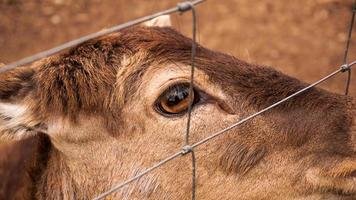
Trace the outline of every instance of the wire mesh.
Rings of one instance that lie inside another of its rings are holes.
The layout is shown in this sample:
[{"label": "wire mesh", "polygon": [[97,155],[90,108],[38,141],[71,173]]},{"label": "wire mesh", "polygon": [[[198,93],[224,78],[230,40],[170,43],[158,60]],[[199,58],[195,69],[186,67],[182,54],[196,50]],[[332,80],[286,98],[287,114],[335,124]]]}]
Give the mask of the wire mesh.
[{"label": "wire mesh", "polygon": [[346,96],[348,94],[351,77],[351,69],[356,63],[356,61],[348,63],[348,55],[351,38],[356,10],[356,0],[355,1],[352,11],[351,23],[349,27],[348,37],[345,50],[343,65],[339,66],[337,70],[327,75],[306,87],[298,91],[287,97],[282,99],[267,107],[242,119],[227,127],[217,132],[211,134],[207,137],[191,145],[189,141],[191,121],[191,116],[193,100],[192,96],[194,85],[194,74],[196,50],[196,13],[195,6],[203,2],[205,0],[197,0],[195,1],[188,1],[180,3],[175,7],[170,9],[147,16],[134,20],[128,22],[124,24],[118,25],[102,31],[87,35],[63,44],[51,49],[17,61],[4,66],[0,68],[0,73],[2,73],[24,65],[29,64],[35,61],[55,54],[63,50],[77,45],[89,40],[121,30],[129,27],[155,18],[159,16],[179,12],[183,13],[190,10],[192,13],[192,32],[191,67],[190,87],[189,91],[190,95],[190,102],[188,110],[187,124],[186,129],[184,145],[182,149],[176,152],[131,178],[98,195],[94,200],[100,200],[116,192],[125,186],[135,181],[158,168],[179,157],[191,154],[192,170],[192,194],[191,198],[195,200],[196,196],[196,161],[194,149],[202,145],[236,127],[262,114],[295,97],[331,78],[341,72],[348,72],[347,83],[345,91]]},{"label": "wire mesh", "polygon": [[[348,37],[346,44],[344,56],[344,61],[343,59],[344,65],[348,66],[347,65],[347,62],[349,49],[351,40],[352,33],[354,22],[356,10],[356,0],[354,2],[354,7],[353,5],[351,20],[349,28]],[[347,73],[348,71],[347,77],[345,91],[345,95],[348,95],[349,91],[349,88],[351,80],[351,68],[346,68]]]}]

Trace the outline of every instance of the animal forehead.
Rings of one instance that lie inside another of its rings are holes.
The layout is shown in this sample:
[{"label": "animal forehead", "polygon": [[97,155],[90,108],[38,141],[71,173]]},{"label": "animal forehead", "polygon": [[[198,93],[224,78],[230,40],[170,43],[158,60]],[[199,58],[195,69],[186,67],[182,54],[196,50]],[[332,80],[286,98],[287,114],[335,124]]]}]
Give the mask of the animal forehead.
[{"label": "animal forehead", "polygon": [[[145,73],[150,63],[181,63],[187,65],[191,65],[192,47],[192,40],[173,29],[168,27],[146,27],[136,26],[89,42],[72,49],[60,56],[61,60],[73,61],[78,60],[78,63],[83,63],[83,60],[90,60],[86,63],[95,63],[97,59],[101,59],[121,71],[121,70],[135,72],[141,74]],[[241,65],[247,65],[247,64],[231,56],[222,53],[209,50],[197,44],[196,50],[195,63],[196,67],[210,74],[219,74],[230,71],[232,66],[236,67],[236,64]],[[98,63],[99,66],[104,63]],[[91,68],[91,65],[85,68]]]},{"label": "animal forehead", "polygon": [[[147,91],[148,95],[153,94],[157,96],[157,91],[160,92],[172,85],[183,82],[190,83],[191,75],[191,66],[186,65],[179,63],[166,63],[162,65],[152,65],[148,71],[143,77],[142,85],[144,85]],[[222,99],[226,98],[225,97],[220,86],[213,83],[205,72],[199,68],[194,69],[194,86],[205,91],[206,93],[210,94],[214,94],[214,96],[218,96]]]},{"label": "animal forehead", "polygon": [[[138,85],[143,82],[143,75],[152,70],[157,70],[157,66],[161,69],[166,70],[175,68],[178,69],[189,68],[192,64],[192,40],[188,38],[171,28],[149,27],[135,27],[121,32],[119,37],[114,39],[118,40],[129,51],[125,51],[123,55],[121,56],[120,65],[121,66],[116,75],[117,79],[116,83],[121,85],[127,91],[132,93],[136,91]],[[219,79],[224,79],[224,74],[231,74],[231,66],[238,64],[242,65],[242,62],[230,56],[209,50],[197,44],[197,52],[195,58],[195,67],[206,75],[215,77],[222,77]]]},{"label": "animal forehead", "polygon": [[[162,59],[158,58],[158,61],[154,59],[149,59],[146,51],[141,51],[131,56],[124,55],[121,62],[121,69],[118,70],[116,77],[116,81],[117,89],[119,89],[118,93],[123,94],[126,100],[131,97],[138,91],[140,86],[144,86],[149,90],[151,94],[155,94],[155,90],[159,90],[168,85],[178,81],[181,82],[189,82],[190,80],[191,66],[180,62],[170,61],[162,61]],[[195,71],[194,80],[195,78],[195,84],[210,84],[209,79],[206,73],[198,68]]]},{"label": "animal forehead", "polygon": [[[129,50],[128,52],[135,54],[135,53],[145,51],[146,59],[153,59],[156,61],[168,62],[166,61],[179,62],[186,64],[191,64],[192,46],[193,41],[189,38],[183,35],[177,31],[169,27],[134,27],[121,31],[119,37],[115,38],[124,48]],[[207,49],[196,43],[196,62],[200,68],[207,68],[211,65],[227,64],[233,62],[235,63],[242,62],[228,55]]]}]

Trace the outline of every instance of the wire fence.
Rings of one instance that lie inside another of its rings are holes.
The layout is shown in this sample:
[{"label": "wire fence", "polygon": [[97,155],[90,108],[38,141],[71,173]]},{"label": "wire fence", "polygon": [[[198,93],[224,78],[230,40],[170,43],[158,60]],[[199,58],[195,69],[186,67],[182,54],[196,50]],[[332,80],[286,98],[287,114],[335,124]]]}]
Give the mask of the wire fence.
[{"label": "wire fence", "polygon": [[77,45],[92,39],[118,31],[141,23],[163,15],[166,15],[178,12],[182,13],[188,11],[192,11],[192,34],[191,71],[189,92],[190,102],[188,112],[186,131],[184,139],[184,143],[182,149],[163,159],[159,162],[141,172],[135,176],[130,178],[123,182],[114,186],[110,189],[98,195],[94,200],[100,200],[116,192],[125,186],[139,179],[143,176],[179,157],[191,154],[192,170],[192,192],[191,199],[196,200],[196,160],[194,150],[200,146],[238,126],[272,109],[294,97],[299,95],[329,79],[341,72],[348,72],[345,91],[345,95],[348,96],[351,78],[351,68],[356,64],[356,60],[348,63],[348,55],[352,33],[356,10],[356,0],[353,5],[351,21],[350,23],[343,62],[343,65],[339,66],[335,71],[325,76],[317,81],[285,98],[284,98],[265,108],[244,118],[221,130],[211,134],[207,137],[195,143],[190,144],[189,139],[190,134],[191,116],[193,101],[194,76],[196,49],[196,13],[195,6],[203,2],[205,0],[196,0],[194,1],[186,1],[178,4],[176,7],[131,21],[120,25],[114,26],[108,29],[81,37],[77,39],[68,42],[46,51],[44,51],[9,64],[0,68],[0,73],[8,71],[21,66],[26,65],[43,58],[53,55],[66,49]]}]

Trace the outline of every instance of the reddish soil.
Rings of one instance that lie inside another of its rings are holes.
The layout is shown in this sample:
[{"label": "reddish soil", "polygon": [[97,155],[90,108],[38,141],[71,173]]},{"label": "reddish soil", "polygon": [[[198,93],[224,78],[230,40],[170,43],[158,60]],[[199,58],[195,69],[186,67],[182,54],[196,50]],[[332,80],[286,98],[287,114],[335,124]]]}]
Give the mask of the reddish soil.
[{"label": "reddish soil", "polygon": [[[343,57],[351,15],[352,0],[301,0],[297,1],[243,0],[209,0],[198,7],[199,42],[204,46],[230,54],[247,61],[260,64],[273,66],[279,70],[308,82],[312,82],[332,71],[343,62]],[[176,5],[177,0],[166,1],[152,0],[134,0],[128,1],[118,0],[0,0],[0,61],[7,63],[89,33],[142,16],[168,8]],[[174,27],[189,36],[191,27],[191,16],[189,12],[181,16],[177,14],[173,15]],[[342,74],[321,86],[329,90],[343,93],[346,75]],[[351,50],[349,56],[350,61],[356,59],[356,33],[351,44]],[[355,68],[350,92],[356,97],[356,69]]]}]

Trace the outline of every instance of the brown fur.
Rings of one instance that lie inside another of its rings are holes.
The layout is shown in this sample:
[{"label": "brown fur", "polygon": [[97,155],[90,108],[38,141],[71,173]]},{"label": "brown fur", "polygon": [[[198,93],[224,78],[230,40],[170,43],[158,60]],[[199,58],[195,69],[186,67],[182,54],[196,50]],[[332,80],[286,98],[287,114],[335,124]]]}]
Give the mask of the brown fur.
[{"label": "brown fur", "polygon": [[[158,155],[168,154],[165,149],[151,152],[148,141],[142,141],[143,150],[137,147],[143,139],[162,142],[156,145],[178,140],[162,131],[152,136],[147,135],[154,123],[146,121],[141,115],[131,111],[147,100],[140,101],[148,76],[154,77],[153,67],[172,64],[190,65],[191,41],[171,28],[147,27],[133,27],[114,34],[90,41],[55,56],[42,60],[27,68],[22,68],[0,75],[0,98],[2,102],[25,104],[29,109],[34,122],[22,123],[24,129],[59,121],[64,124],[62,128],[47,128],[55,131],[48,134],[52,142],[51,151],[42,147],[42,139],[33,137],[6,145],[0,155],[0,175],[3,181],[0,192],[0,198],[7,194],[19,195],[28,198],[33,197],[46,199],[59,198],[89,198],[109,188],[115,181],[122,181],[131,175],[125,174],[131,165],[137,165],[129,156],[142,160],[142,165],[147,167],[161,158],[149,158]],[[356,197],[355,117],[355,107],[351,98],[335,94],[319,89],[311,89],[253,120],[246,123],[232,133],[218,139],[197,153],[203,173],[202,177],[209,176],[198,188],[202,188],[199,195],[205,199],[231,199],[235,197],[242,199],[278,199],[308,197],[312,199]],[[306,84],[267,67],[252,65],[233,57],[198,46],[196,61],[197,69],[208,77],[204,83],[215,85],[226,98],[215,101],[220,110],[213,114],[229,120],[230,125],[237,117],[242,118],[275,102],[303,88]],[[185,199],[189,190],[187,185],[180,194],[177,187],[162,184],[156,186],[160,192],[155,192],[151,189],[146,192],[133,192],[131,198]],[[145,181],[154,185],[156,179],[162,179],[161,183],[171,183],[169,178],[176,176],[171,169],[163,169],[163,173]],[[209,125],[197,124],[195,141],[215,129]],[[222,187],[221,176],[232,186],[227,192]],[[10,170],[20,170],[19,178],[13,179],[9,176]],[[167,147],[173,150],[179,148],[178,141]],[[30,170],[18,168],[34,160],[30,165]],[[215,127],[224,128],[227,124],[217,123]],[[82,121],[86,119],[97,119],[87,124]],[[183,167],[182,162],[173,165],[179,169]],[[114,152],[121,156],[119,165]],[[101,156],[106,156],[107,163],[102,163]],[[35,170],[35,175],[33,179],[27,177]],[[265,186],[263,181],[270,181],[270,186]],[[106,152],[99,156],[94,153],[101,151]],[[199,127],[206,127],[210,129],[200,131]],[[96,124],[98,128],[90,127],[89,124]],[[3,124],[10,120],[3,117]],[[170,126],[168,122],[160,128]],[[162,123],[156,119],[157,126]],[[236,115],[233,121],[230,115]],[[14,154],[9,158],[9,151]],[[88,131],[84,135],[81,130]],[[152,113],[152,119],[157,118]],[[103,181],[103,177],[110,179]]]},{"label": "brown fur", "polygon": [[7,144],[2,144],[0,147],[0,175],[2,184],[0,184],[0,199],[32,199],[36,192],[35,184],[47,163],[47,155],[50,147],[48,139],[45,135],[39,134],[39,135],[28,138],[21,141],[18,141]]}]

